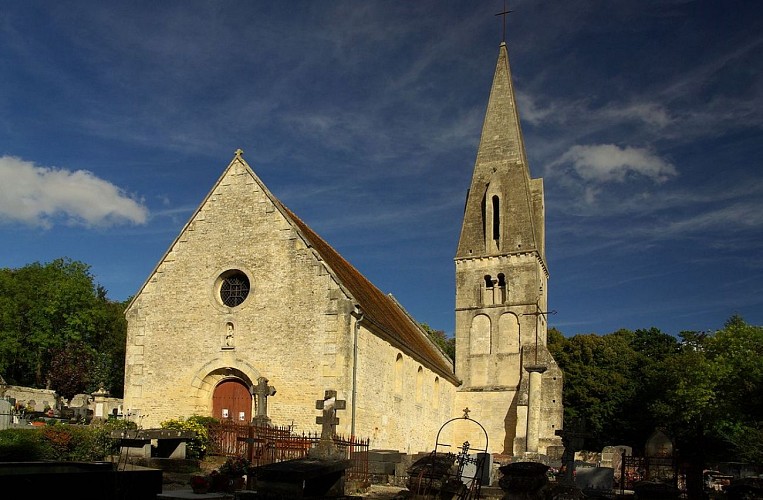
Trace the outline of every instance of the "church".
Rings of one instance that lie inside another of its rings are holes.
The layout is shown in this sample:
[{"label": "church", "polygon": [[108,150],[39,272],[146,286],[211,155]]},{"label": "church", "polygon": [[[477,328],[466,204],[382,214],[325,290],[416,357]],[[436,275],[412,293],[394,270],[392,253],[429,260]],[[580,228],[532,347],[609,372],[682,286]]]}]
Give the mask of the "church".
[{"label": "church", "polygon": [[[511,76],[507,46],[501,43],[471,181],[468,189],[460,238],[455,253],[455,361],[439,349],[400,303],[377,288],[268,189],[239,150],[132,299],[125,312],[128,321],[123,409],[143,427],[158,427],[162,421],[200,415],[245,423],[259,420],[305,432],[318,431],[316,403],[330,389],[342,401],[336,433],[370,439],[370,449],[393,449],[408,453],[431,452],[438,441],[459,444],[473,438],[469,424],[478,423],[485,433],[484,448],[493,453],[522,457],[549,453],[561,444],[563,374],[546,348],[548,271],[545,254],[544,182],[530,175]],[[438,434],[450,422],[446,436]]]}]

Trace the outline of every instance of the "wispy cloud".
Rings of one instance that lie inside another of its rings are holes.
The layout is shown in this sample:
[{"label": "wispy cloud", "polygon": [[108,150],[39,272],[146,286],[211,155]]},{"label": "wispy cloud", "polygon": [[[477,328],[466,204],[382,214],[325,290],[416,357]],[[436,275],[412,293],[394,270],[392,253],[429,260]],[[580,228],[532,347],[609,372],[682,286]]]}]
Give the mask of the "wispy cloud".
[{"label": "wispy cloud", "polygon": [[70,225],[78,225],[106,227],[125,223],[144,224],[148,217],[148,209],[138,200],[130,196],[117,186],[84,170],[73,171],[64,169],[36,166],[32,163],[15,157],[3,156],[0,160],[0,221],[21,223],[33,226],[48,228],[60,222]]},{"label": "wispy cloud", "polygon": [[[646,178],[656,183],[663,183],[679,174],[673,165],[647,149],[627,146],[623,147],[612,144],[595,144],[593,145],[576,145],[571,147],[563,154],[549,165],[550,173],[566,165],[571,165],[573,173],[579,181],[587,185],[587,201],[593,202],[600,185],[610,183],[625,183],[629,178],[636,177]],[[565,173],[570,174],[569,168]]]}]

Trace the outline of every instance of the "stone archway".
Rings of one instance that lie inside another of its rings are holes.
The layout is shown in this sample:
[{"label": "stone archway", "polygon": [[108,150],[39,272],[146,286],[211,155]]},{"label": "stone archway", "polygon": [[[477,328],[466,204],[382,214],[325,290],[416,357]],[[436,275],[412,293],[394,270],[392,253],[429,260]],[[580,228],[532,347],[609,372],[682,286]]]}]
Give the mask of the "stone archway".
[{"label": "stone archway", "polygon": [[221,381],[215,386],[212,399],[212,416],[224,422],[229,422],[241,424],[245,424],[250,422],[252,418],[252,396],[248,387],[242,380],[235,378],[226,378]]}]

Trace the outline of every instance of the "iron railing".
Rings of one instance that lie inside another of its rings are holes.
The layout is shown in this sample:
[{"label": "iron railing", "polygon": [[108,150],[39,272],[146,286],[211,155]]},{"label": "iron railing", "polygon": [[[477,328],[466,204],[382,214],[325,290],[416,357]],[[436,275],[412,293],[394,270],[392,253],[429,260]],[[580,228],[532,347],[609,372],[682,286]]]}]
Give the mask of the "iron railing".
[{"label": "iron railing", "polygon": [[[254,466],[258,466],[307,457],[310,449],[318,444],[321,436],[317,433],[294,433],[290,427],[273,427],[224,422],[207,426],[210,440],[209,455],[246,457]],[[346,479],[353,481],[368,482],[368,461],[369,439],[361,439],[353,436],[349,437],[335,435],[333,440],[338,450],[343,451],[346,459],[352,460],[352,466],[346,470]]]}]

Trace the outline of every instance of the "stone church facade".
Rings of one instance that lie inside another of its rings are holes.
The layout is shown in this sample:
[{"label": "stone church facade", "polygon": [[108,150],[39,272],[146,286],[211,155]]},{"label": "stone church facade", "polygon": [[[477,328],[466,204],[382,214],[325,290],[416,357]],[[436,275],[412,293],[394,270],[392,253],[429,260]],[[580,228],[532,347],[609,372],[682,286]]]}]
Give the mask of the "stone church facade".
[{"label": "stone church facade", "polygon": [[[392,296],[380,291],[266,188],[239,151],[146,280],[125,311],[128,323],[123,411],[144,427],[158,427],[162,421],[202,414],[245,423],[266,414],[273,425],[292,425],[296,431],[317,431],[315,402],[330,388],[347,404],[339,413],[338,433],[370,438],[372,448],[417,452],[433,450],[441,425],[455,418],[439,442],[460,443],[468,438],[475,445],[471,424],[478,421],[488,434],[490,452],[514,455],[541,453],[561,442],[554,432],[562,427],[562,374],[546,348],[547,269],[545,259],[542,180],[530,178],[512,87],[506,45],[501,45],[456,256],[456,363],[431,342],[419,325]],[[460,418],[469,407],[469,419]]]}]

